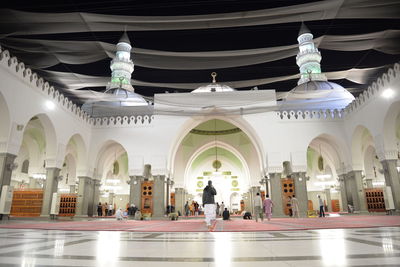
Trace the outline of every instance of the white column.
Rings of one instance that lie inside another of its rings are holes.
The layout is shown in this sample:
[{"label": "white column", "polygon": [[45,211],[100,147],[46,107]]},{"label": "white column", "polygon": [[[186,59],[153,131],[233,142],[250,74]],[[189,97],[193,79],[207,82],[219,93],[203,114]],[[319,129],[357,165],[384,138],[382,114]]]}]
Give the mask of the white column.
[{"label": "white column", "polygon": [[52,199],[53,193],[57,192],[58,186],[58,177],[61,169],[53,167],[55,168],[46,168],[46,179],[44,183],[44,187],[43,200],[42,205],[41,216],[49,216],[50,214],[51,203]]},{"label": "white column", "polygon": [[308,198],[306,182],[306,173],[304,172],[297,172],[292,175],[294,179],[295,192],[295,196],[299,203],[299,213],[300,217],[307,217],[308,203]]},{"label": "white column", "polygon": [[385,160],[381,161],[383,168],[386,185],[391,187],[394,203],[395,209],[400,212],[400,180],[399,174],[397,170],[397,160]]},{"label": "white column", "polygon": [[281,217],[285,216],[283,211],[282,196],[282,194],[281,173],[270,173],[269,176],[270,176],[271,192],[270,196],[273,203],[273,207],[272,211],[273,217]]},{"label": "white column", "polygon": [[86,176],[79,176],[78,179],[79,179],[78,190],[77,202],[76,215],[78,216],[87,217],[88,215],[90,188],[89,189],[91,182],[91,178]]}]

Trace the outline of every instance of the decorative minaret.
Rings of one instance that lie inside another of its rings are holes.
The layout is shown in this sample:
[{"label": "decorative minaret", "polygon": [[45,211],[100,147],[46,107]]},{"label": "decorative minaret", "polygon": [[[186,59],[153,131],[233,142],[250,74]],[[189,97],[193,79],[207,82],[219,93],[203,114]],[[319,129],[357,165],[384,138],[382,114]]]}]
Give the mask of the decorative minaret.
[{"label": "decorative minaret", "polygon": [[131,75],[134,69],[134,65],[130,57],[130,53],[132,48],[130,42],[128,35],[127,35],[126,30],[117,44],[116,49],[116,54],[115,58],[111,61],[110,68],[112,72],[111,82],[108,85],[106,91],[117,88],[122,88],[128,91],[134,91],[134,90],[131,84]]},{"label": "decorative minaret", "polygon": [[322,58],[320,53],[316,47],[313,40],[313,36],[308,29],[304,23],[302,23],[297,40],[299,44],[299,52],[296,58],[296,62],[299,67],[301,77],[298,82],[298,86],[299,85],[312,80],[315,81],[328,81],[325,75],[321,73],[321,68],[320,63]]}]

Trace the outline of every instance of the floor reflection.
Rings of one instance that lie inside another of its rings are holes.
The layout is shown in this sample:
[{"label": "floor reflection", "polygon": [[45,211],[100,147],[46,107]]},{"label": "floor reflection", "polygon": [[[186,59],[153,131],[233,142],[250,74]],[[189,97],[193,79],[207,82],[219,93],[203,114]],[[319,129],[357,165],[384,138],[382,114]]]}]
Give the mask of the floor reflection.
[{"label": "floor reflection", "polygon": [[99,232],[97,243],[97,256],[98,266],[105,266],[109,267],[113,266],[117,266],[117,261],[120,254],[120,238],[121,232],[107,232]]},{"label": "floor reflection", "polygon": [[345,233],[343,229],[330,229],[328,230],[320,230],[318,231],[320,239],[319,240],[319,246],[322,259],[324,266],[346,266],[346,250],[345,237]]},{"label": "floor reflection", "polygon": [[215,265],[221,267],[228,267],[232,266],[232,250],[231,233],[225,232],[227,233],[212,233],[215,241],[214,244],[214,253]]}]

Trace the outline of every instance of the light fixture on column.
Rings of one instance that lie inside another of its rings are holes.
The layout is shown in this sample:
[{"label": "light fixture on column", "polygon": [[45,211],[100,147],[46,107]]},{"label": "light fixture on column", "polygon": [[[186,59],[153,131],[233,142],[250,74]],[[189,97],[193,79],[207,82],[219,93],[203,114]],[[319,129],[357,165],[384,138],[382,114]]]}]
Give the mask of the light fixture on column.
[{"label": "light fixture on column", "polygon": [[263,187],[265,184],[266,195],[268,192],[268,183],[269,177],[266,175],[264,175],[259,182]]},{"label": "light fixture on column", "polygon": [[319,150],[318,165],[319,172],[320,170],[321,172],[324,171],[324,160],[322,156],[321,149],[321,145],[319,145]]},{"label": "light fixture on column", "polygon": [[398,172],[400,173],[400,155],[399,142],[397,142],[397,159],[398,157],[397,161],[397,165],[396,167]]},{"label": "light fixture on column", "polygon": [[215,119],[214,122],[214,133],[215,151],[215,161],[213,161],[212,165],[215,170],[212,174],[214,176],[220,176],[222,173],[218,171],[221,166],[221,162],[219,161],[218,160],[218,154],[217,149],[218,151],[217,142],[217,119]]}]

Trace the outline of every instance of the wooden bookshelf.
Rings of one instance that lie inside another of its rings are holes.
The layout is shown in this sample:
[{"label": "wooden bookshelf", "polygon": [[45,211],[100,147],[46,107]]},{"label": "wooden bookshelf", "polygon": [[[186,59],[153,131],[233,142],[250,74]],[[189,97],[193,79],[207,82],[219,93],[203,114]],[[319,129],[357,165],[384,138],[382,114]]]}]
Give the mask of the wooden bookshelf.
[{"label": "wooden bookshelf", "polygon": [[386,211],[385,206],[383,191],[381,188],[371,188],[369,189],[365,189],[365,193],[367,205],[367,208],[369,212],[384,212]]},{"label": "wooden bookshelf", "polygon": [[331,202],[332,212],[339,212],[340,210],[340,203],[338,199],[332,199]]},{"label": "wooden bookshelf", "polygon": [[295,193],[295,189],[294,180],[291,178],[283,178],[285,179],[281,179],[282,189],[282,194],[283,200],[282,198],[283,205],[283,209],[285,214],[288,215],[290,214],[288,205],[289,201],[289,196],[292,197]]},{"label": "wooden bookshelf", "polygon": [[43,190],[39,189],[40,190],[35,190],[29,189],[31,190],[15,190],[13,193],[13,197],[10,215],[14,216],[29,217],[35,217],[40,216],[41,211],[42,207],[43,197]]},{"label": "wooden bookshelf", "polygon": [[61,194],[60,199],[60,208],[58,216],[71,217],[75,215],[76,206],[77,202],[77,194]]}]

